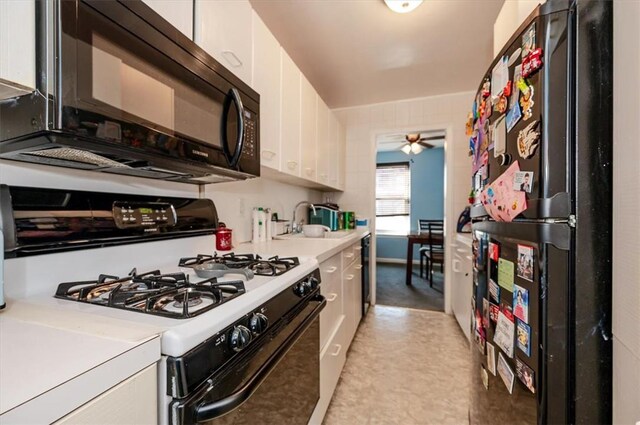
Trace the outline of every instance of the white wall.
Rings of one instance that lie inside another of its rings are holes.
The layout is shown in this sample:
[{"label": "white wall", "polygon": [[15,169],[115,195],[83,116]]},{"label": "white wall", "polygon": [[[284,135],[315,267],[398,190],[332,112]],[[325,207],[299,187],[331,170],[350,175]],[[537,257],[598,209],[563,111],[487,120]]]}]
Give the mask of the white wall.
[{"label": "white wall", "polygon": [[[474,91],[361,106],[334,110],[346,129],[346,177],[344,193],[334,194],[334,199],[346,210],[354,210],[357,215],[375,220],[375,172],[376,134],[421,129],[446,129],[445,160],[445,215],[447,238],[446,255],[452,259],[451,245],[458,216],[466,205],[470,186],[471,167],[468,153],[468,138],[465,134],[465,121],[473,101]],[[445,311],[451,312],[452,285],[445,283]],[[449,260],[445,266],[445,280],[453,276]],[[371,256],[376,257],[375,239],[374,239]],[[375,286],[375,273],[372,273],[372,279]]]},{"label": "white wall", "polygon": [[[254,207],[270,208],[274,212],[278,213],[279,218],[292,219],[293,209],[297,203],[303,200],[314,202],[322,202],[321,192],[284,183],[264,178],[260,178],[247,181],[216,184],[205,186],[205,196],[211,199],[215,202],[220,220],[233,230],[233,244],[251,240],[252,235],[251,214]],[[305,208],[301,207],[296,218],[300,219],[304,217]]]},{"label": "white wall", "polygon": [[494,55],[497,55],[502,49],[506,43],[515,32],[521,24],[535,8],[539,4],[544,1],[532,0],[506,0],[502,7],[494,24],[494,34],[493,47]]},{"label": "white wall", "polygon": [[640,87],[637,80],[640,75],[640,2],[615,0],[614,7],[614,153],[613,168],[614,172],[613,243],[613,316],[614,384],[613,401],[614,405],[613,420],[615,424],[632,424],[640,421],[640,242],[640,228],[638,216],[640,209],[640,146],[637,139],[640,132]]}]

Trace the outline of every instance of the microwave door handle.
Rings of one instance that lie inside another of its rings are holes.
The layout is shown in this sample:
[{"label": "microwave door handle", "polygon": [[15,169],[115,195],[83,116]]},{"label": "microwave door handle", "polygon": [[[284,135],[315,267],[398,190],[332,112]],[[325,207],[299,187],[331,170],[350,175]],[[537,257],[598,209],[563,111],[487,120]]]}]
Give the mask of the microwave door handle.
[{"label": "microwave door handle", "polygon": [[195,410],[196,422],[205,422],[225,414],[235,409],[249,399],[249,398],[276,367],[302,334],[309,328],[314,320],[319,317],[321,310],[326,306],[327,302],[324,296],[318,294],[312,300],[318,304],[298,327],[285,341],[281,347],[274,353],[270,357],[248,381],[247,383],[234,393],[223,399],[209,403],[203,403],[197,406]]},{"label": "microwave door handle", "polygon": [[[243,150],[244,138],[244,110],[240,95],[236,88],[231,88],[224,101],[221,128],[221,139],[224,154],[230,167],[235,167],[238,163]],[[237,142],[235,151],[232,156],[230,149],[228,137],[226,129],[231,101],[235,104],[237,112]]]}]

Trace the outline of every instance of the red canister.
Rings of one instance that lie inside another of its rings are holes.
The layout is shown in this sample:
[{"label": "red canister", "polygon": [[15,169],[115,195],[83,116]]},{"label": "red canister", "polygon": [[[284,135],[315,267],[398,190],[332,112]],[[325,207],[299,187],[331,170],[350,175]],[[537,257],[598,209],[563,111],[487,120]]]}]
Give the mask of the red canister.
[{"label": "red canister", "polygon": [[221,251],[232,250],[232,229],[224,227],[220,227],[217,231],[216,236],[216,249]]}]

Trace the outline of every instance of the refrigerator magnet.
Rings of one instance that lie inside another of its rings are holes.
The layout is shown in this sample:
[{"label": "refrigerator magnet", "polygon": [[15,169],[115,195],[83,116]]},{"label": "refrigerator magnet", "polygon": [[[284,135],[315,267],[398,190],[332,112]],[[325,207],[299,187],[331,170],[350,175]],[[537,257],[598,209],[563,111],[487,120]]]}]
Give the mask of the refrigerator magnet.
[{"label": "refrigerator magnet", "polygon": [[528,324],[529,291],[522,287],[514,284],[513,297],[513,310],[514,316],[518,318]]},{"label": "refrigerator magnet", "polygon": [[491,80],[487,77],[486,79],[485,77],[481,90],[481,94],[482,98],[486,98],[490,96],[491,92]]},{"label": "refrigerator magnet", "polygon": [[516,358],[516,372],[519,379],[531,392],[535,394],[535,386],[534,373],[532,369],[519,359]]},{"label": "refrigerator magnet", "polygon": [[522,41],[521,56],[523,59],[531,53],[535,49],[536,41],[536,28],[534,23],[526,30],[522,37]]},{"label": "refrigerator magnet", "polygon": [[494,157],[498,157],[506,152],[506,131],[505,118],[500,116],[493,124],[492,132],[494,145]]},{"label": "refrigerator magnet", "polygon": [[501,302],[500,301],[500,288],[498,284],[492,279],[489,279],[489,293],[491,300],[495,301],[497,303]]},{"label": "refrigerator magnet", "polygon": [[500,311],[499,308],[498,304],[490,303],[490,321],[497,323],[499,312]]},{"label": "refrigerator magnet", "polygon": [[531,193],[533,181],[534,173],[529,171],[522,171],[514,173],[513,188],[514,191],[520,191],[524,192]]},{"label": "refrigerator magnet", "polygon": [[533,156],[538,147],[539,143],[540,134],[537,128],[538,121],[533,121],[529,125],[519,132],[517,139],[517,147],[519,155],[524,159],[527,159]]},{"label": "refrigerator magnet", "polygon": [[492,344],[488,343],[486,343],[487,359],[487,368],[495,377],[496,375],[496,359],[495,348]]},{"label": "refrigerator magnet", "polygon": [[533,281],[534,277],[534,271],[533,273],[534,263],[534,248],[530,246],[522,245],[518,244],[518,258],[517,275],[520,277],[529,281]]},{"label": "refrigerator magnet", "polygon": [[514,284],[514,263],[510,261],[500,258],[498,262],[498,284],[509,292],[513,292]]},{"label": "refrigerator magnet", "polygon": [[489,242],[488,245],[488,249],[489,259],[494,262],[498,262],[499,258],[499,254],[500,248],[499,244],[491,242]]},{"label": "refrigerator magnet", "polygon": [[473,112],[469,112],[467,118],[467,120],[465,124],[465,129],[466,129],[465,133],[467,136],[471,136],[473,134],[473,130],[474,116]]},{"label": "refrigerator magnet", "polygon": [[513,390],[515,375],[508,364],[508,363],[500,352],[498,356],[497,370],[509,393],[511,394]]},{"label": "refrigerator magnet", "polygon": [[513,319],[508,317],[502,310],[498,314],[498,318],[493,341],[498,347],[502,349],[509,358],[513,358],[514,352],[514,343],[515,325]]},{"label": "refrigerator magnet", "polygon": [[535,105],[534,98],[534,86],[530,85],[526,85],[527,89],[526,90],[520,89],[521,95],[519,99],[519,103],[522,110],[523,120],[526,121],[532,117],[532,110],[534,103]]},{"label": "refrigerator magnet", "polygon": [[520,64],[514,68],[513,87],[512,92],[510,96],[509,103],[509,108],[513,108],[517,104],[519,100],[520,88],[518,84],[522,79],[522,65]]},{"label": "refrigerator magnet", "polygon": [[518,348],[525,354],[530,358],[531,349],[530,345],[531,337],[531,329],[529,325],[520,320],[517,320],[516,337],[516,344]]},{"label": "refrigerator magnet", "polygon": [[507,132],[511,131],[516,124],[518,123],[522,116],[520,105],[517,103],[511,107],[506,116],[506,126]]},{"label": "refrigerator magnet", "polygon": [[485,298],[483,298],[483,316],[482,320],[483,320],[482,324],[485,329],[489,328],[490,312],[490,301]]},{"label": "refrigerator magnet", "polygon": [[522,74],[523,78],[527,78],[531,76],[537,72],[542,66],[542,48],[537,48],[529,53],[522,61]]},{"label": "refrigerator magnet", "polygon": [[484,367],[482,364],[480,369],[481,379],[484,387],[488,390],[489,386],[489,378],[488,373]]},{"label": "refrigerator magnet", "polygon": [[502,115],[507,109],[508,101],[507,97],[503,94],[501,94],[497,99],[497,100],[494,107],[494,111],[498,112]]}]

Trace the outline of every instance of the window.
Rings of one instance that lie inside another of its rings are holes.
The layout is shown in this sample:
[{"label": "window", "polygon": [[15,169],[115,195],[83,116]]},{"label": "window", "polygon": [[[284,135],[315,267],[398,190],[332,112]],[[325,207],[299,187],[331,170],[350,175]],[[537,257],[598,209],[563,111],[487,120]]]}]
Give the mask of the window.
[{"label": "window", "polygon": [[408,161],[400,163],[396,163],[378,164],[376,171],[376,231],[382,234],[408,234],[410,227],[410,170]]}]

